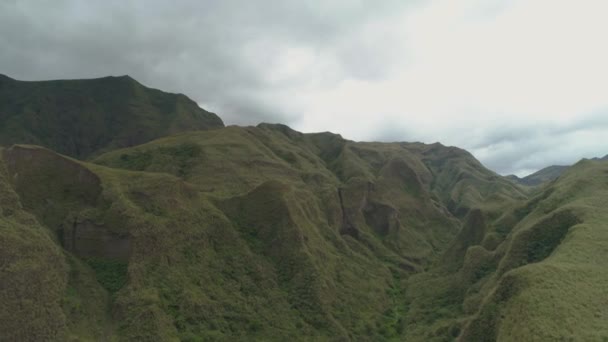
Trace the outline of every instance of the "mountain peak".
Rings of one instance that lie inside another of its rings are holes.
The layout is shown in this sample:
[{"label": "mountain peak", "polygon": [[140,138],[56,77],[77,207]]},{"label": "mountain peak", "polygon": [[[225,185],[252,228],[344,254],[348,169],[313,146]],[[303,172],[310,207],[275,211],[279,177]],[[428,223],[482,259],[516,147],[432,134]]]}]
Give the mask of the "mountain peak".
[{"label": "mountain peak", "polygon": [[0,81],[12,81],[14,80],[6,75],[0,73]]},{"label": "mountain peak", "polygon": [[141,84],[136,80],[128,75],[121,75],[117,76],[109,75],[111,76],[106,76],[94,78],[84,79],[81,80],[77,79],[69,79],[64,81],[87,81],[91,82],[100,81],[121,82],[128,83],[134,83]]},{"label": "mountain peak", "polygon": [[[17,143],[36,144],[46,146],[60,153],[79,158],[86,158],[96,153],[110,149],[137,145],[164,136],[185,131],[210,129],[224,126],[222,120],[216,115],[202,109],[193,101],[182,95],[169,93],[146,87],[128,75],[86,79],[3,82],[2,91],[0,95],[0,113],[8,113],[0,117],[0,127],[6,127],[8,122],[12,124],[10,134],[0,134],[0,145],[9,145]],[[34,129],[34,124],[45,122],[45,130]],[[64,122],[70,122],[74,125],[66,126]],[[11,78],[0,77],[0,81]],[[56,132],[64,133],[57,136]]]},{"label": "mountain peak", "polygon": [[112,76],[102,77],[105,78],[119,80],[130,81],[134,82],[139,83],[139,82],[129,75],[128,74],[124,74],[126,75]]},{"label": "mountain peak", "polygon": [[605,156],[600,158],[596,157],[597,158],[593,158],[590,160],[599,161],[604,161],[608,160],[608,154],[606,155]]}]

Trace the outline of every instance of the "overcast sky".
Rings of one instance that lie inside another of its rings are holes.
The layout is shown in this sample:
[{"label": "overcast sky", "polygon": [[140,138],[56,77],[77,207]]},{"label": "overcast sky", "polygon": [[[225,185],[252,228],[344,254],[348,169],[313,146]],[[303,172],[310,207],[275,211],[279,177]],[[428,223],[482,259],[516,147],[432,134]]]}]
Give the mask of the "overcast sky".
[{"label": "overcast sky", "polygon": [[30,80],[97,77],[128,74],[148,86],[187,94],[205,108],[219,114],[227,124],[256,124],[260,122],[281,122],[303,132],[332,131],[354,140],[439,142],[468,149],[488,167],[500,173],[524,175],[550,164],[570,164],[581,158],[608,155],[608,0],[515,0],[359,1],[353,0],[159,1],[1,0],[0,5],[0,72],[17,79]]}]

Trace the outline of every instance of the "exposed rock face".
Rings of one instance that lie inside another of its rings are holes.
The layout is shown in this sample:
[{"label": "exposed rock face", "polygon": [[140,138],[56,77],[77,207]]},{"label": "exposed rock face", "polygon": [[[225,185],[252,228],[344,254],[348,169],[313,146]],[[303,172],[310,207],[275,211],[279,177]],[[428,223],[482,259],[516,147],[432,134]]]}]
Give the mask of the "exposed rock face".
[{"label": "exposed rock face", "polygon": [[127,261],[131,252],[131,242],[128,233],[115,233],[102,224],[95,223],[89,219],[80,219],[73,216],[80,210],[91,210],[104,203],[100,198],[102,190],[100,178],[78,162],[65,157],[44,148],[16,145],[4,151],[8,174],[14,183],[16,192],[19,196],[25,207],[35,213],[42,222],[57,232],[59,239],[67,250],[81,257],[95,257],[122,260]]},{"label": "exposed rock face", "polygon": [[15,184],[16,189],[25,205],[31,208],[35,206],[52,207],[57,201],[64,201],[77,202],[81,205],[95,206],[102,190],[99,177],[76,161],[65,157],[44,148],[21,145],[16,145],[4,151],[4,157],[6,161],[9,176]]},{"label": "exposed rock face", "polygon": [[398,229],[400,224],[398,220],[398,211],[390,205],[376,202],[371,202],[364,208],[363,212],[367,225],[371,227],[376,233],[382,236],[387,235],[391,231]]},{"label": "exposed rock face", "polygon": [[468,214],[460,231],[445,254],[443,263],[451,267],[457,269],[462,266],[463,259],[468,249],[473,246],[480,245],[486,233],[487,226],[485,217],[482,211],[478,209],[473,209]]},{"label": "exposed rock face", "polygon": [[350,235],[352,237],[356,239],[359,235],[359,231],[354,224],[352,216],[353,215],[352,211],[345,208],[344,201],[343,189],[339,188],[338,191],[338,196],[340,204],[341,218],[340,230],[340,234],[346,235]]},{"label": "exposed rock face", "polygon": [[72,226],[68,228],[61,228],[57,231],[65,249],[80,257],[87,258],[93,257],[125,261],[128,261],[131,253],[131,237],[127,234],[118,234],[106,229],[104,225],[99,225],[87,220],[80,222],[74,222]]}]

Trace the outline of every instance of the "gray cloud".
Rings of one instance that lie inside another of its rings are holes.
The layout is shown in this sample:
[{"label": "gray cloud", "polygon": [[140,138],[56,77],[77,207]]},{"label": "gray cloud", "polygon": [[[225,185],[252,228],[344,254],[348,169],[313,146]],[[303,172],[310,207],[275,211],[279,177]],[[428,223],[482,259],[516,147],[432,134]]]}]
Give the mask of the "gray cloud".
[{"label": "gray cloud", "polygon": [[570,165],[582,158],[591,158],[603,155],[608,152],[608,144],[604,143],[603,137],[608,136],[608,110],[579,118],[572,122],[560,123],[559,122],[543,125],[527,125],[523,123],[508,125],[486,129],[480,140],[468,148],[477,155],[488,155],[482,158],[487,166],[502,173],[524,175],[545,167],[549,165]]},{"label": "gray cloud", "polygon": [[[410,140],[455,144],[468,149],[489,167],[503,174],[530,172],[551,164],[571,163],[582,157],[603,156],[608,149],[597,137],[608,133],[608,112],[595,112],[572,120],[550,122],[508,118],[514,113],[505,112],[503,122],[477,124],[471,111],[459,125],[461,112],[438,114],[438,120],[448,121],[441,130],[419,118],[435,114],[415,113],[429,106],[440,111],[436,105],[445,101],[448,108],[460,99],[451,92],[475,102],[484,97],[456,89],[465,83],[449,79],[463,76],[450,71],[465,67],[475,71],[477,65],[466,58],[479,54],[462,55],[462,50],[488,43],[482,35],[480,42],[467,38],[474,30],[465,29],[462,37],[451,35],[458,27],[442,6],[453,2],[435,1],[419,20],[415,30],[407,30],[408,13],[427,8],[427,2],[390,0],[379,2],[349,1],[293,1],[279,0],[237,1],[187,0],[168,2],[159,0],[86,2],[75,0],[37,1],[7,0],[0,3],[0,72],[17,79],[30,80],[96,77],[128,74],[148,86],[187,94],[202,106],[217,113],[229,124],[247,125],[262,122],[279,122],[305,129],[333,130],[355,140],[371,139],[383,141]],[[467,20],[474,23],[494,20],[508,10],[507,2],[495,0],[472,9]],[[418,51],[406,44],[411,38],[417,43],[412,46],[424,50],[421,71],[399,74],[409,67]],[[511,81],[509,71],[495,84],[498,94],[509,91],[502,85]],[[489,81],[482,72],[471,76],[470,87]],[[387,103],[408,96],[412,97],[387,107]],[[297,73],[289,71],[290,63],[296,63]],[[328,107],[313,104],[323,99]],[[485,106],[472,107],[482,114]],[[378,113],[368,111],[378,103]],[[439,70],[426,81],[429,71]],[[409,75],[420,78],[407,83]],[[418,32],[425,32],[428,36],[417,37]],[[461,47],[454,39],[467,43]],[[507,66],[499,59],[500,69]],[[454,90],[443,84],[455,84]],[[412,110],[404,107],[413,102]]]},{"label": "gray cloud", "polygon": [[289,106],[265,101],[279,85],[284,91],[286,84],[275,84],[266,79],[273,67],[273,59],[285,48],[293,46],[308,47],[337,59],[336,81],[351,74],[361,78],[377,78],[387,71],[391,53],[370,52],[368,46],[375,42],[359,42],[355,39],[345,39],[367,22],[403,6],[400,1],[387,1],[370,6],[355,2],[294,1],[181,1],[177,2],[155,1],[122,1],[84,2],[73,0],[55,1],[11,1],[0,3],[0,44],[3,50],[0,60],[3,72],[14,78],[29,80],[92,77],[127,74],[150,86],[186,94],[198,101],[218,109],[228,123],[252,124],[262,121],[290,121],[297,113],[285,113]]}]

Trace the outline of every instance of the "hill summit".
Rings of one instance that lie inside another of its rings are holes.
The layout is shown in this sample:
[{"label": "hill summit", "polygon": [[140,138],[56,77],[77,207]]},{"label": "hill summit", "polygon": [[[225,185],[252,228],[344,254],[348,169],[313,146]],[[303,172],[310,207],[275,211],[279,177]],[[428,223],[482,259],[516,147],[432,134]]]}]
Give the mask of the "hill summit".
[{"label": "hill summit", "polygon": [[171,94],[146,87],[128,76],[99,78],[82,80],[31,81],[18,81],[3,75],[0,79],[0,144],[5,145],[20,143],[42,145],[69,156],[85,159],[93,155],[112,149],[137,145],[160,137],[184,131],[219,128],[224,126],[222,120],[216,115],[202,109],[192,100],[181,94]]}]

